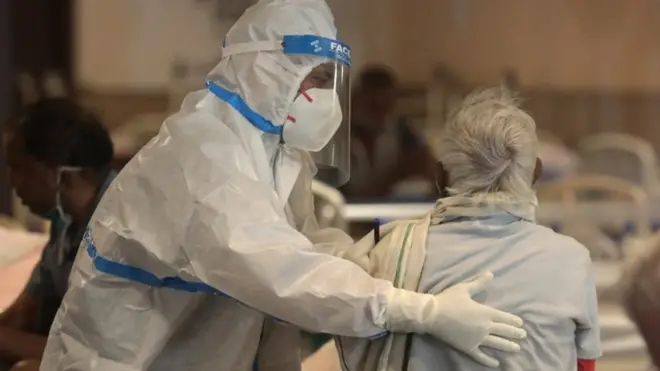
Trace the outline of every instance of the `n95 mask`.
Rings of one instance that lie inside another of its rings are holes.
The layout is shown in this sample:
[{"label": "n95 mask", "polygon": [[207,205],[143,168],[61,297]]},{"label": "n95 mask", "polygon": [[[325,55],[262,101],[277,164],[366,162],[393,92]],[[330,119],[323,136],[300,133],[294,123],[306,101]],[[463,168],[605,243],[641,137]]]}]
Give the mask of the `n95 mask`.
[{"label": "n95 mask", "polygon": [[317,152],[324,148],[330,141],[342,122],[343,117],[338,94],[332,89],[326,89],[312,88],[300,93],[293,102],[286,122],[283,127],[282,136],[284,143],[292,147],[312,152]]}]

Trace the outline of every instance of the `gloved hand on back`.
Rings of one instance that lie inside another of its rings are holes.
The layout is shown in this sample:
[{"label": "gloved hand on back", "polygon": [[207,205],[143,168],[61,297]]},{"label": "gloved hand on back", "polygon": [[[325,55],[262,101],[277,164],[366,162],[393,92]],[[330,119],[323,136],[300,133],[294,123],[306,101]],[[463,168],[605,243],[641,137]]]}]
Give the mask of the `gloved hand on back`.
[{"label": "gloved hand on back", "polygon": [[386,328],[394,332],[412,332],[420,334],[428,334],[439,339],[460,351],[465,353],[481,364],[491,367],[498,367],[499,361],[483,352],[480,347],[488,347],[506,352],[518,352],[520,348],[518,342],[528,336],[523,328],[523,320],[519,317],[476,302],[472,297],[485,289],[486,285],[493,279],[493,273],[485,272],[468,281],[457,284],[437,295],[423,294],[396,289],[386,313]]}]

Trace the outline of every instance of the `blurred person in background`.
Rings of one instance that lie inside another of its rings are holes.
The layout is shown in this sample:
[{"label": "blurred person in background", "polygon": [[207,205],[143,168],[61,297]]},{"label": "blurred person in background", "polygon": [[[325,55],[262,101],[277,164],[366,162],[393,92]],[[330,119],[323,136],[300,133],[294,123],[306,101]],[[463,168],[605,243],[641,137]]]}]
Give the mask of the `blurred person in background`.
[{"label": "blurred person in background", "polygon": [[[502,360],[498,369],[511,371],[548,370],[569,370],[594,371],[596,359],[601,356],[596,289],[588,250],[576,241],[537,224],[535,218],[537,202],[533,184],[541,173],[534,119],[518,107],[510,92],[503,88],[494,88],[469,95],[448,121],[441,141],[438,184],[443,194],[425,220],[407,225],[400,221],[382,227],[382,241],[370,250],[361,248],[369,237],[357,243],[354,251],[346,253],[345,257],[354,261],[373,273],[392,272],[390,279],[412,285],[422,292],[433,294],[444,291],[478,273],[488,269],[497,277],[485,290],[470,290],[480,302],[521,316],[530,337],[521,343],[521,352],[505,358],[499,352],[485,351],[488,356]],[[440,342],[425,336],[393,335],[388,362],[398,370],[402,364],[407,370],[484,370],[488,369]],[[355,340],[343,339],[340,343],[342,360],[351,369],[369,371],[377,369],[363,367],[370,360],[379,359],[362,350],[376,349],[375,340],[370,347],[346,346]],[[419,241],[426,241],[426,249],[418,249]],[[402,347],[397,348],[397,336]],[[401,349],[397,355],[392,349]]]},{"label": "blurred person in background", "polygon": [[18,120],[10,124],[4,135],[6,146],[11,185],[23,203],[34,213],[51,221],[50,238],[24,290],[10,307],[0,314],[0,370],[22,370],[37,369],[45,347],[49,330],[68,286],[68,278],[86,226],[96,205],[112,178],[110,167],[113,156],[113,147],[107,130],[97,117],[71,100],[59,98],[41,100],[26,107]]},{"label": "blurred person in background", "polygon": [[660,236],[655,236],[645,248],[627,260],[620,284],[624,306],[629,316],[636,325],[645,340],[648,350],[656,369],[660,371],[660,240]]},{"label": "blurred person in background", "polygon": [[579,157],[575,152],[571,150],[558,138],[550,133],[541,130],[538,135],[539,141],[539,157],[543,163],[543,173],[538,181],[543,182],[549,182],[561,179],[573,175],[577,171],[579,164]]},{"label": "blurred person in background", "polygon": [[422,178],[432,184],[435,160],[424,138],[416,132],[404,118],[396,115],[398,85],[395,74],[388,67],[375,65],[364,68],[356,81],[351,107],[352,113],[352,140],[351,144],[352,160],[352,174],[349,183],[342,189],[348,198],[380,198],[390,196],[399,182],[415,178]]},{"label": "blurred person in background", "polygon": [[429,295],[394,288],[390,282],[373,278],[353,263],[328,255],[335,250],[350,250],[353,242],[343,231],[318,228],[313,211],[312,179],[315,173],[331,184],[344,184],[348,177],[350,47],[338,41],[332,13],[324,0],[262,0],[245,11],[225,36],[221,60],[207,77],[207,89],[188,94],[179,111],[165,121],[158,134],[124,167],[102,198],[84,236],[85,252],[80,254],[72,270],[70,286],[51,329],[40,370],[98,371],[135,370],[293,371],[301,368],[299,328],[317,332],[359,337],[381,336],[390,331],[430,334],[467,353],[480,346],[489,335],[501,341],[484,345],[514,352],[525,335],[520,318],[477,303],[460,287],[449,294]]}]

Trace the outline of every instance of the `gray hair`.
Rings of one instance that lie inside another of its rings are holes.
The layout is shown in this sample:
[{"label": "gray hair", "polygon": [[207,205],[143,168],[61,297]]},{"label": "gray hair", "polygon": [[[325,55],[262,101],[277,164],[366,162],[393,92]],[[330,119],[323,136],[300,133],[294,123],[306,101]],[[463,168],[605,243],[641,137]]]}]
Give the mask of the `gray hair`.
[{"label": "gray hair", "polygon": [[485,193],[502,193],[509,197],[521,201],[525,201],[535,198],[532,184],[538,149],[538,142],[535,122],[531,116],[519,108],[517,99],[504,87],[499,87],[478,91],[468,96],[451,116],[447,123],[440,144],[439,158],[449,176],[449,184],[448,191],[450,195],[475,195]]}]

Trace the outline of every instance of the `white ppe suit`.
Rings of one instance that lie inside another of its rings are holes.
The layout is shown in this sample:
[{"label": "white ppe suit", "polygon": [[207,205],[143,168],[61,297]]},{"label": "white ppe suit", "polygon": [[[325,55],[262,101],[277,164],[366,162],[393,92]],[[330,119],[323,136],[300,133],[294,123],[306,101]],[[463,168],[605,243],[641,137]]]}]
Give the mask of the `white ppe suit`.
[{"label": "white ppe suit", "polygon": [[[303,78],[322,61],[315,57],[291,56],[270,48],[264,52],[245,51],[225,56],[208,78],[231,98],[204,90],[187,95],[180,111],[167,119],[158,134],[126,165],[106,192],[93,215],[70,278],[70,286],[54,322],[40,370],[118,371],[151,370],[297,370],[300,366],[296,329],[283,321],[310,331],[361,337],[379,336],[388,331],[407,331],[432,334],[465,351],[479,347],[488,334],[517,339],[525,337],[520,319],[477,304],[466,295],[445,298],[394,289],[390,282],[374,279],[353,263],[320,252],[339,253],[353,242],[341,231],[317,230],[313,213],[311,188],[314,166],[308,153],[280,143],[280,136],[267,133],[254,122],[255,111],[264,121],[283,126]],[[243,15],[226,36],[226,47],[251,42],[261,46],[287,35],[313,35],[336,38],[331,12],[323,0],[262,0]],[[489,314],[489,320],[474,323],[458,310],[444,309],[463,305]],[[517,346],[512,343],[494,347],[515,351]]]}]

